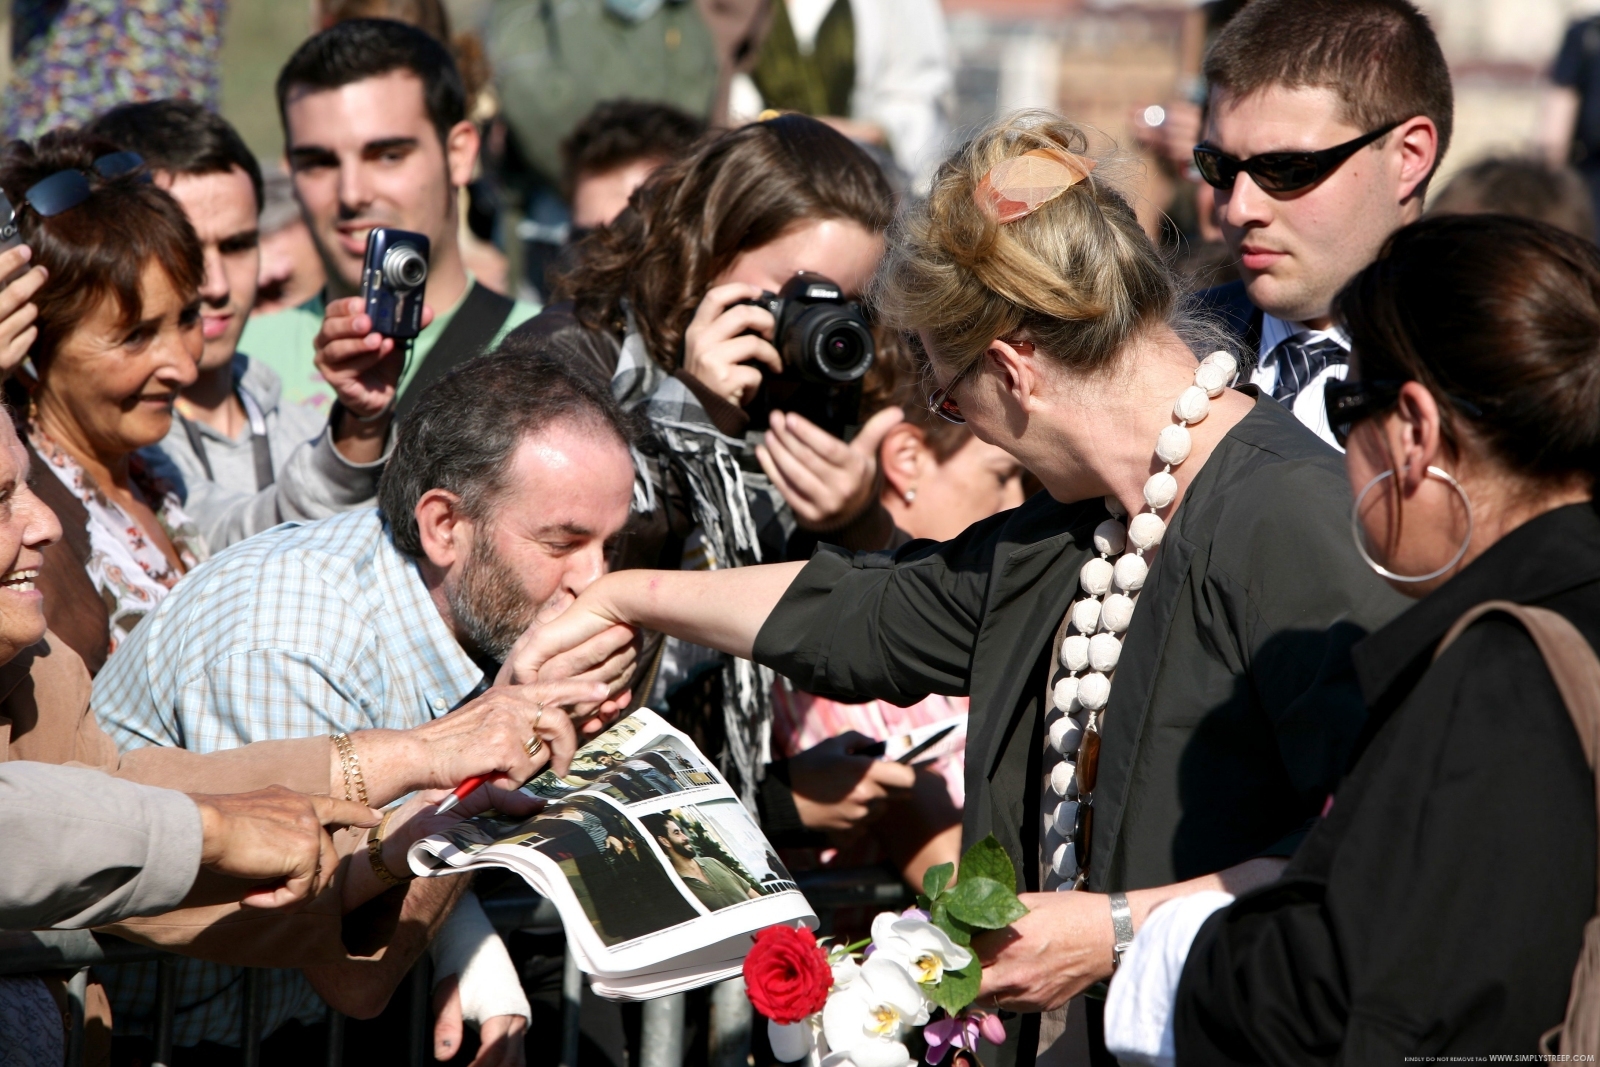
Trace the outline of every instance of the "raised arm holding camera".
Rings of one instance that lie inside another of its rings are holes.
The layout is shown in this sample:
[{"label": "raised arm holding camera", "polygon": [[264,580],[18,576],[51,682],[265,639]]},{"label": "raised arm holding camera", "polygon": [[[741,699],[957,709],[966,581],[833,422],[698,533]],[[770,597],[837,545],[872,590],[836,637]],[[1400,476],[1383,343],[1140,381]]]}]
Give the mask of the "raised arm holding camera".
[{"label": "raised arm holding camera", "polygon": [[[368,386],[374,410],[354,413],[367,418],[387,404],[402,416],[424,387],[454,365],[494,346],[506,333],[538,312],[538,306],[490,291],[466,269],[460,250],[458,191],[470,181],[479,151],[479,130],[467,117],[467,98],[461,75],[445,46],[416,27],[386,18],[343,21],[304,42],[280,73],[277,94],[293,188],[327,271],[327,287],[318,297],[296,308],[251,319],[240,345],[282,376],[285,402],[322,406],[335,398],[325,379],[339,374]],[[395,339],[372,322],[363,294],[368,237],[377,227],[404,230],[427,238],[428,273],[421,295],[434,314],[420,322],[409,357],[388,358],[397,351]],[[353,410],[347,389],[340,388],[337,397]]]},{"label": "raised arm holding camera", "polygon": [[[877,446],[901,413],[892,408],[861,424],[858,399],[876,341],[857,301],[881,258],[893,193],[875,163],[850,141],[815,119],[787,115],[709,137],[688,155],[657,170],[613,223],[580,243],[574,267],[556,281],[557,304],[517,331],[607,382],[614,397],[649,420],[632,524],[618,550],[616,567],[725,568],[781,560],[822,538],[860,549],[884,548],[894,537],[893,523],[877,501]],[[726,744],[723,768],[753,798],[764,768],[771,679],[748,662],[671,641],[646,649],[636,693],[654,707],[667,707],[715,753]]]}]

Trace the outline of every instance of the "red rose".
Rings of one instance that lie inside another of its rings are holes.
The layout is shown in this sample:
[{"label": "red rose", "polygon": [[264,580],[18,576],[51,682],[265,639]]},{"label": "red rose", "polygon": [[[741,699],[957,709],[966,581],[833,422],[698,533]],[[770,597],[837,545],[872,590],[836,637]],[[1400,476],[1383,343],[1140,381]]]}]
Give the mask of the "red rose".
[{"label": "red rose", "polygon": [[826,954],[809,929],[784,926],[773,926],[759,932],[744,962],[743,971],[749,999],[761,1014],[781,1025],[793,1024],[822,1009],[832,983],[832,975]]}]

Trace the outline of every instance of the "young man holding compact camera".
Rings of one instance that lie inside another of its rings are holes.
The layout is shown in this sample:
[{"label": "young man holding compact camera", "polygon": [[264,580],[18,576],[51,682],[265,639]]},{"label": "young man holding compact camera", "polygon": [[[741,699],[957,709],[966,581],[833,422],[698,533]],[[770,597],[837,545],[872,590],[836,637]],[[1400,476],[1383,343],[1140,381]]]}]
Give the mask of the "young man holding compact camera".
[{"label": "young man holding compact camera", "polygon": [[[403,415],[422,387],[458,363],[492,347],[514,327],[538,313],[538,306],[500,296],[477,282],[463,264],[458,243],[460,189],[470,180],[479,149],[479,131],[466,117],[466,96],[459,72],[444,45],[417,28],[396,21],[359,19],[340,23],[304,42],[281,71],[277,92],[294,190],[329,276],[324,294],[300,307],[251,319],[241,346],[280,373],[285,403],[326,404],[334,395],[315,367],[318,356],[350,368],[374,389],[395,386],[394,410]],[[376,331],[360,296],[368,235],[377,227],[410,231],[426,238],[431,248],[423,298],[430,312],[407,357],[399,342]]]},{"label": "young man holding compact camera", "polygon": [[155,181],[179,202],[199,237],[205,256],[205,274],[200,293],[204,346],[195,383],[182,390],[168,437],[142,454],[155,472],[176,486],[187,513],[197,521],[210,549],[217,550],[285,521],[315,519],[374,503],[391,417],[382,410],[387,401],[347,365],[330,360],[320,368],[339,401],[330,414],[281,401],[281,381],[274,371],[239,349],[239,341],[255,299],[260,255],[258,225],[263,180],[256,160],[227,120],[189,100],[165,100],[120,106],[97,119],[90,131],[143,158]]}]

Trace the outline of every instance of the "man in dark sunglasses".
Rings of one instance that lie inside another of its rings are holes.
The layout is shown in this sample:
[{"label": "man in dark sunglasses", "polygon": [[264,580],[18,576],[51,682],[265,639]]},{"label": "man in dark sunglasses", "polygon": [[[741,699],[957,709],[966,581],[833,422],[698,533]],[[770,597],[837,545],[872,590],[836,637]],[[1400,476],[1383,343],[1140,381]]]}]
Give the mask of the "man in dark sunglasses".
[{"label": "man in dark sunglasses", "polygon": [[1349,341],[1330,316],[1331,301],[1347,280],[1374,258],[1391,233],[1421,216],[1427,185],[1448,143],[1452,122],[1452,91],[1447,67],[1430,25],[1408,0],[1255,0],[1225,27],[1205,58],[1209,92],[1201,142],[1194,150],[1195,171],[1215,192],[1216,218],[1236,259],[1241,281],[1201,293],[1198,302],[1222,315],[1240,332],[1259,363],[1251,382],[1291,410],[1312,430],[1335,445],[1323,404],[1323,387],[1345,376]]}]

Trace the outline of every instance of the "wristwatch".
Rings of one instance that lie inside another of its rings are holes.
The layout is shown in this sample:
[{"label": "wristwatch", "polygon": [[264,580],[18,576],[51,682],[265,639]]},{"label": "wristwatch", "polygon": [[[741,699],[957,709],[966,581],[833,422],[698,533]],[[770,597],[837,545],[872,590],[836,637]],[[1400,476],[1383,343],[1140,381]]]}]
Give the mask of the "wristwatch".
[{"label": "wristwatch", "polygon": [[1130,907],[1126,893],[1116,892],[1109,895],[1110,909],[1114,935],[1113,962],[1114,970],[1119,967],[1123,954],[1134,942],[1134,933]]}]

